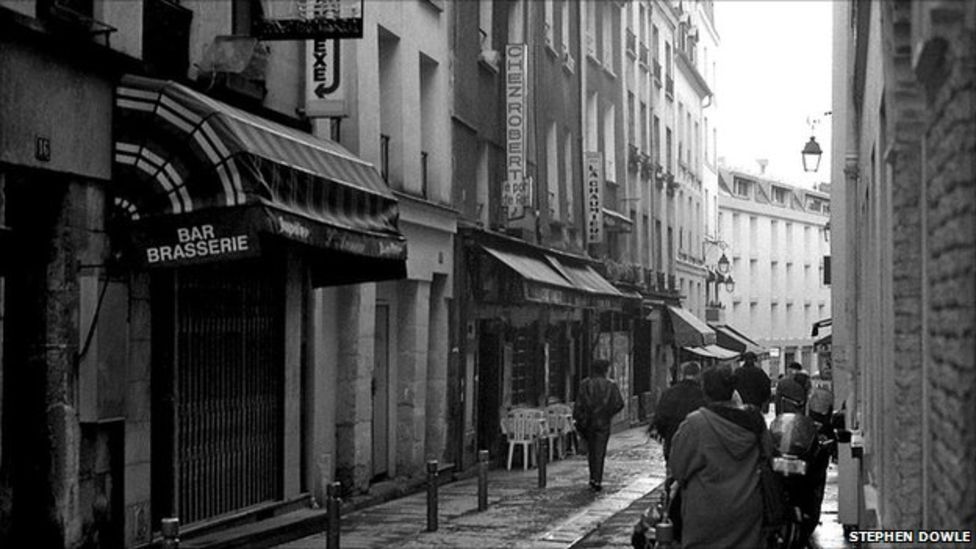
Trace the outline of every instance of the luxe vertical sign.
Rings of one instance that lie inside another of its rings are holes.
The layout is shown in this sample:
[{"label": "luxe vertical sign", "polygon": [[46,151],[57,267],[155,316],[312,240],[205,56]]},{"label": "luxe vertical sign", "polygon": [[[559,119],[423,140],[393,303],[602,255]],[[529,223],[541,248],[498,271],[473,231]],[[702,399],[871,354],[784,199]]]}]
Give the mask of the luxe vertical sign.
[{"label": "luxe vertical sign", "polygon": [[524,44],[507,44],[505,50],[505,113],[506,135],[506,179],[503,186],[503,204],[509,220],[524,218],[526,204],[531,204],[531,186],[525,177],[526,113],[526,48]]},{"label": "luxe vertical sign", "polygon": [[604,239],[604,229],[602,205],[604,181],[602,152],[586,152],[584,156],[585,194],[586,200],[585,213],[586,243],[602,243]]}]

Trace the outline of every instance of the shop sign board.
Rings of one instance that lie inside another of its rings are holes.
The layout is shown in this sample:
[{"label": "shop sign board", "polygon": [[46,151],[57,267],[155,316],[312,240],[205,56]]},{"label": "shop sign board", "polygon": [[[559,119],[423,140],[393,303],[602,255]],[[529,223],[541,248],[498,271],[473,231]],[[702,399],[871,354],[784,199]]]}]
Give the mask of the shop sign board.
[{"label": "shop sign board", "polygon": [[[293,0],[289,2],[281,2],[277,0],[261,0],[262,15],[253,19],[251,35],[262,40],[306,40],[363,38],[363,0]],[[279,15],[280,5],[290,7],[289,13]]]},{"label": "shop sign board", "polygon": [[585,207],[586,217],[585,215],[586,240],[587,244],[602,243],[604,239],[603,196],[604,178],[602,152],[586,152],[584,159],[585,189],[586,202]]},{"label": "shop sign board", "polygon": [[531,204],[531,181],[526,178],[525,170],[526,164],[526,85],[527,65],[525,44],[507,44],[505,50],[505,110],[506,142],[506,177],[503,187],[502,202],[509,220],[524,218],[526,204]]},{"label": "shop sign board", "polygon": [[340,41],[336,39],[317,39],[307,41],[306,46],[307,71],[306,76],[306,99],[341,99],[340,78]]},{"label": "shop sign board", "polygon": [[141,262],[149,268],[175,267],[260,256],[259,241],[259,229],[257,213],[245,210],[231,215],[182,215],[164,219],[156,219],[137,224],[133,229],[135,249]]}]

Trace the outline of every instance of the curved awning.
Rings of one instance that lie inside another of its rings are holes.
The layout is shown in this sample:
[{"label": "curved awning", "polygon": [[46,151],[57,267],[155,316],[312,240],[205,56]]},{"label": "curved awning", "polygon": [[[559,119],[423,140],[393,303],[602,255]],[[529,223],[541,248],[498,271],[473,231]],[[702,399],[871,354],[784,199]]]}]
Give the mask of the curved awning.
[{"label": "curved awning", "polygon": [[[364,259],[364,265],[342,264],[348,275],[336,275],[335,279],[345,281],[402,278],[405,274],[406,240],[397,228],[397,201],[375,168],[338,144],[262,118],[219,101],[177,83],[125,75],[117,89],[115,117],[115,169],[113,190],[115,205],[132,220],[142,236],[142,261],[153,266],[168,266],[248,255],[219,238],[234,238],[242,229],[254,245],[258,234],[271,235],[341,254],[353,260]],[[201,239],[185,240],[173,228],[187,229],[209,224],[210,229],[199,228],[196,235]],[[149,249],[168,250],[167,257],[179,259],[153,261]],[[216,233],[223,228],[229,231],[222,237]],[[243,252],[255,253],[251,244]],[[208,240],[220,241],[214,248]]]}]

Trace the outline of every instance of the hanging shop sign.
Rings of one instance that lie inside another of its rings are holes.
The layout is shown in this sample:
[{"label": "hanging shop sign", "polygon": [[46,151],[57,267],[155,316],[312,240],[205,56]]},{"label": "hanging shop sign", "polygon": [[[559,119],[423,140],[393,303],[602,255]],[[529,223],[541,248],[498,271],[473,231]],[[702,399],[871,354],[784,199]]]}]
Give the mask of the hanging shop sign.
[{"label": "hanging shop sign", "polygon": [[525,170],[526,164],[526,68],[527,66],[525,44],[507,44],[505,50],[505,113],[506,135],[506,179],[503,185],[503,193],[502,202],[507,214],[507,219],[512,220],[524,217],[526,205],[531,204],[531,181],[526,178]]},{"label": "hanging shop sign", "polygon": [[585,189],[586,202],[585,206],[586,236],[586,242],[590,244],[603,242],[604,238],[603,207],[603,193],[604,181],[602,152],[586,152],[584,157]]},{"label": "hanging shop sign", "polygon": [[[252,23],[252,36],[264,40],[305,40],[363,38],[363,0],[295,0],[289,3],[276,0],[260,0],[261,12]],[[289,4],[291,12],[281,17],[278,12]]]}]

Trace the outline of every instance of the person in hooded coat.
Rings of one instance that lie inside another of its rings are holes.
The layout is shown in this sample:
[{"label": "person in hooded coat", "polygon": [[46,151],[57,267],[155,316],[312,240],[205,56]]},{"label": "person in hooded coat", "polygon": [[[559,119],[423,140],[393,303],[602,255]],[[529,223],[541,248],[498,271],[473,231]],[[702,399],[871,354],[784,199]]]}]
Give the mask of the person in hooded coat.
[{"label": "person in hooded coat", "polygon": [[762,528],[763,506],[758,470],[761,443],[767,456],[772,453],[772,440],[761,413],[752,405],[737,406],[732,401],[735,383],[731,368],[726,364],[705,370],[703,374],[703,388],[708,404],[689,414],[673,436],[669,462],[674,480],[678,483],[681,494],[682,535],[681,544],[683,548],[759,548],[765,546]]}]

